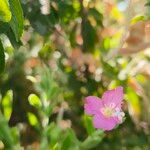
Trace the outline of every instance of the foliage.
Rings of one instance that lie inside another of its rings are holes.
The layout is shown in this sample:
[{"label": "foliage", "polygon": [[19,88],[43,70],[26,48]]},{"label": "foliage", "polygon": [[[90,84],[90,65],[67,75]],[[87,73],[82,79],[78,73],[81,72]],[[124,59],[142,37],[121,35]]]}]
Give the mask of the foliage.
[{"label": "foliage", "polygon": [[0,73],[3,72],[5,64],[5,60],[4,49],[2,44],[0,40],[0,60],[1,58],[0,67]]}]

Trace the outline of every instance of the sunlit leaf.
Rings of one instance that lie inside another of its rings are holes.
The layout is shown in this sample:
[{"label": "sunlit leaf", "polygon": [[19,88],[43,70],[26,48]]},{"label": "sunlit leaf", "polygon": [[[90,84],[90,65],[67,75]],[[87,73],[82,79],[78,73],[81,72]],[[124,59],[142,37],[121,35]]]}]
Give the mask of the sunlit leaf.
[{"label": "sunlit leaf", "polygon": [[126,97],[129,105],[129,111],[132,117],[136,117],[134,118],[139,119],[139,117],[141,113],[141,109],[140,102],[139,98],[135,92],[134,90],[133,92],[133,89],[129,87],[127,89],[127,93]]},{"label": "sunlit leaf", "polygon": [[95,130],[92,123],[92,118],[87,116],[84,116],[84,119],[83,117],[84,121],[85,127],[89,135],[91,135]]},{"label": "sunlit leaf", "polygon": [[0,0],[0,21],[7,22],[9,22],[11,19],[11,13],[9,8],[8,1],[6,0]]},{"label": "sunlit leaf", "polygon": [[33,106],[37,107],[38,108],[41,106],[41,102],[38,96],[34,94],[30,94],[28,99],[30,104]]},{"label": "sunlit leaf", "polygon": [[8,91],[7,91],[6,95],[3,97],[2,102],[2,106],[4,110],[4,115],[7,120],[7,122],[10,118],[12,111],[12,98],[13,94],[11,90],[10,90]]},{"label": "sunlit leaf", "polygon": [[32,113],[28,112],[28,119],[31,125],[33,126],[37,126],[38,124],[38,120],[36,116]]},{"label": "sunlit leaf", "polygon": [[146,16],[141,15],[137,15],[139,16],[134,16],[136,17],[132,18],[131,23],[132,25],[137,23],[137,22],[146,20]]}]

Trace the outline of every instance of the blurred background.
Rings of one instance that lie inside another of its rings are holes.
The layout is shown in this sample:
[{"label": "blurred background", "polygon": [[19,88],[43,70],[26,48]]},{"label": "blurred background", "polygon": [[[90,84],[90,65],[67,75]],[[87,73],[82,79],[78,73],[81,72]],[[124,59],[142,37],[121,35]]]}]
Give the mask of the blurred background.
[{"label": "blurred background", "polygon": [[[150,15],[150,0],[49,0],[20,0],[6,1],[0,0],[1,4],[0,9],[0,73],[0,149],[13,150],[17,149],[38,150],[85,150],[89,149],[94,150],[150,150],[150,23],[149,19]],[[126,114],[125,122],[111,132],[105,132],[94,129],[91,121],[91,117],[85,115],[83,107],[84,103],[84,98],[89,95],[93,95],[101,97],[104,91],[117,87],[119,85],[123,86],[125,94],[123,108]]]}]

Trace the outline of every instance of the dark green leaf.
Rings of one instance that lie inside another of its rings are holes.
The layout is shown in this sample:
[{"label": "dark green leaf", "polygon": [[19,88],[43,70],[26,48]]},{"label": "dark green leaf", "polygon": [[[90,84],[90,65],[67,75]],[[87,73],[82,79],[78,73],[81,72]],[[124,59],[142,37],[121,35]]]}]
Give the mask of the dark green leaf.
[{"label": "dark green leaf", "polygon": [[11,12],[12,12],[12,17],[10,23],[10,25],[15,35],[16,39],[17,43],[22,35],[23,31],[23,23],[24,19],[23,18],[23,14],[20,2],[19,0],[9,0]]},{"label": "dark green leaf", "polygon": [[69,39],[72,47],[75,47],[76,45],[76,34],[77,28],[77,24],[75,24],[70,33]]},{"label": "dark green leaf", "polygon": [[7,31],[10,27],[8,23],[0,22],[0,35],[2,33],[6,33]]},{"label": "dark green leaf", "polygon": [[87,21],[83,21],[82,26],[82,30],[83,44],[83,49],[86,51],[92,51],[94,48],[96,40],[96,32],[94,28],[91,24],[90,21],[86,20]]},{"label": "dark green leaf", "polygon": [[103,26],[102,22],[103,20],[103,16],[99,11],[94,8],[90,8],[89,11],[89,15],[93,16],[96,21],[98,25]]},{"label": "dark green leaf", "polygon": [[18,49],[22,44],[20,40],[18,41],[17,41],[13,32],[11,28],[9,28],[6,34],[10,41],[12,45],[15,49]]},{"label": "dark green leaf", "polygon": [[4,70],[5,66],[5,60],[4,49],[2,44],[0,40],[0,72],[1,74]]}]

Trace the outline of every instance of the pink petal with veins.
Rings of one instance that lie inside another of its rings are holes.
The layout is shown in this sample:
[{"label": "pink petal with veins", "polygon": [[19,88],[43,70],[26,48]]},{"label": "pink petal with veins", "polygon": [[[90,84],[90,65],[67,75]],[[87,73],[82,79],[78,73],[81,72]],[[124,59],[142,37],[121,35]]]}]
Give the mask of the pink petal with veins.
[{"label": "pink petal with veins", "polygon": [[123,98],[123,87],[119,86],[121,87],[117,87],[117,88],[113,90],[109,90],[104,93],[102,97],[102,99],[103,103],[107,105],[107,104],[114,103],[120,110],[121,108],[121,106]]},{"label": "pink petal with veins", "polygon": [[115,129],[115,127],[119,122],[117,117],[113,117],[105,118],[102,114],[98,114],[94,116],[93,123],[94,127],[98,129],[102,129],[106,131],[112,130],[114,127]]},{"label": "pink petal with veins", "polygon": [[100,109],[103,107],[102,102],[103,101],[99,98],[95,96],[89,96],[85,98],[85,102],[84,109],[86,114],[93,115],[100,113]]}]

